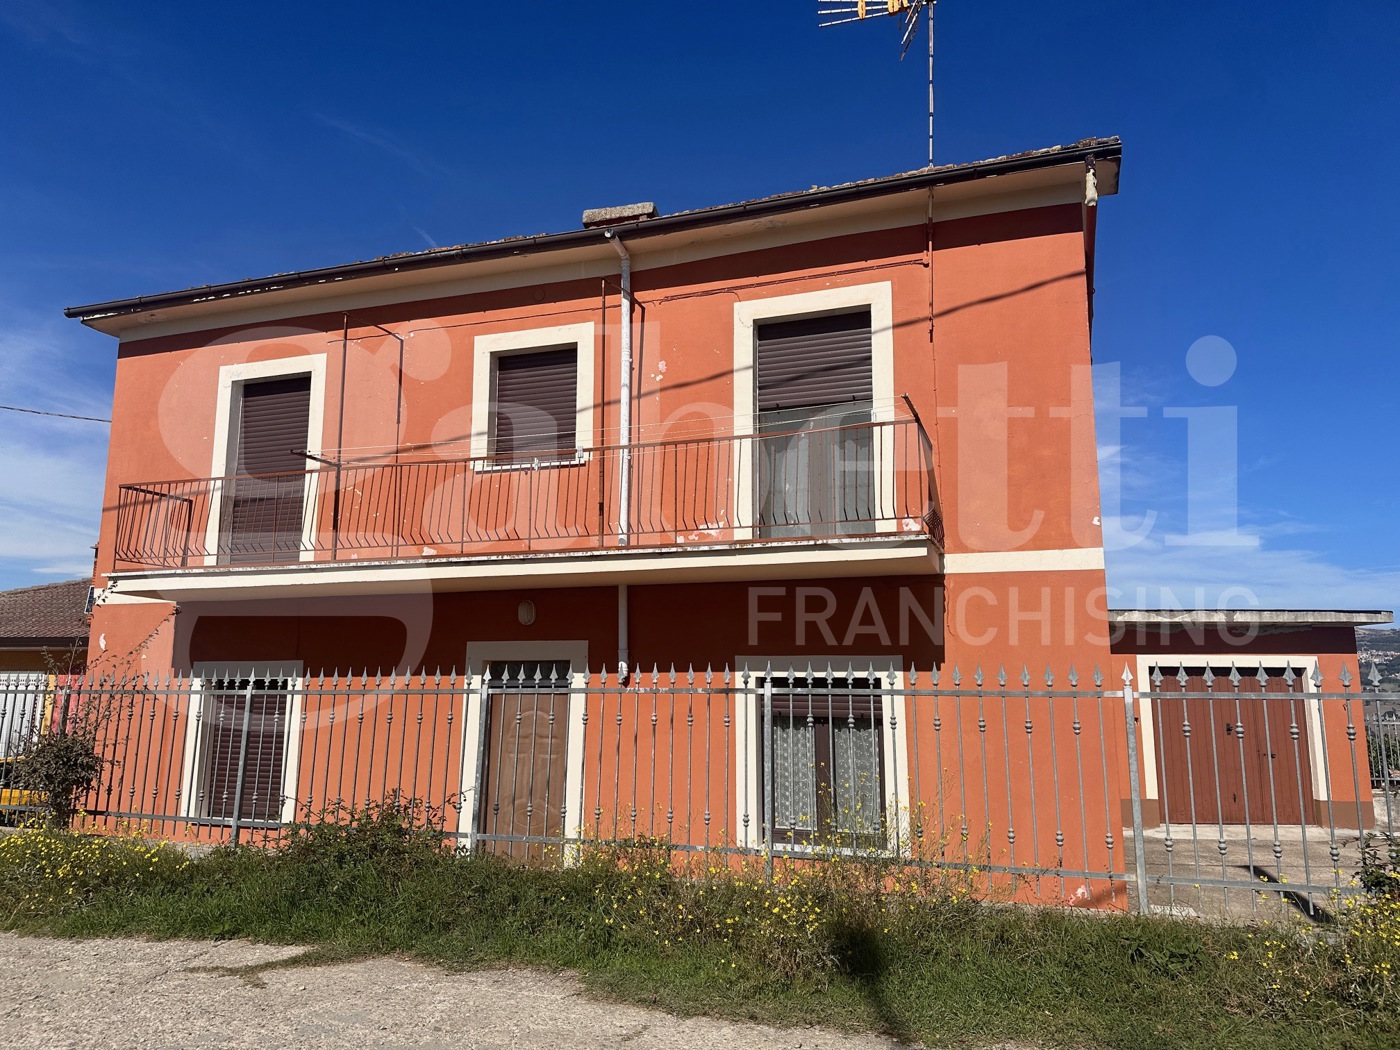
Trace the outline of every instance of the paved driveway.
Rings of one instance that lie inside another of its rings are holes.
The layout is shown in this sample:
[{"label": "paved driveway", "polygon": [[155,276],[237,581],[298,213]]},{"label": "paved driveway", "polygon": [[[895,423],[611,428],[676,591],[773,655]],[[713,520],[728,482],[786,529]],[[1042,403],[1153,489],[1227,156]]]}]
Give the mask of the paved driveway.
[{"label": "paved driveway", "polygon": [[853,1037],[812,1029],[786,1031],[706,1019],[679,1019],[655,1011],[586,999],[574,978],[524,971],[492,971],[456,974],[408,962],[383,959],[330,966],[249,970],[250,966],[298,955],[300,950],[235,942],[70,941],[0,935],[0,1046],[83,1048],[173,1047],[270,1048],[388,1047],[439,1048],[599,1048],[626,1045],[629,1050],[721,1047],[730,1050],[804,1047],[849,1050],[894,1047],[891,1041],[875,1037]]}]

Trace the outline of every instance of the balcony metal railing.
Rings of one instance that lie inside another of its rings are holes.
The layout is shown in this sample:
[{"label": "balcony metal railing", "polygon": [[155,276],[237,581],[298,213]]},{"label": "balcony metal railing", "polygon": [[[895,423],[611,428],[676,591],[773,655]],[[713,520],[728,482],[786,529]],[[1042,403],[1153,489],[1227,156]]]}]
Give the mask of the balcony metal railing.
[{"label": "balcony metal railing", "polygon": [[[116,556],[119,568],[174,568],[477,555],[515,555],[745,544],[923,534],[942,547],[942,522],[933,480],[930,442],[916,415],[901,418],[735,434],[727,433],[572,450],[553,458],[380,459],[350,463],[322,460],[318,469],[284,474],[179,480],[121,485],[117,505]],[[631,492],[625,514],[619,482],[623,456],[631,458]]]}]

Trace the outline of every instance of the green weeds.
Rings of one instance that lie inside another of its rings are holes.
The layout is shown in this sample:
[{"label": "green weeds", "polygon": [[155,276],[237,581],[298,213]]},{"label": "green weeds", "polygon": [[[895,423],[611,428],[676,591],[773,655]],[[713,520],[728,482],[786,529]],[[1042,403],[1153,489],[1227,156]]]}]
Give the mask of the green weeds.
[{"label": "green weeds", "polygon": [[[1337,953],[1365,951],[1367,973],[1396,962],[1400,947],[1389,906],[1340,929],[1317,932],[1247,929],[1156,919],[975,904],[958,882],[933,871],[851,862],[779,863],[770,882],[759,869],[721,855],[678,855],[655,841],[584,850],[568,867],[538,867],[460,853],[436,831],[434,819],[410,803],[393,802],[326,822],[302,825],[277,850],[222,849],[188,862],[164,848],[114,871],[106,850],[131,850],[137,845],[34,830],[22,849],[0,839],[0,892],[28,891],[29,906],[0,911],[8,926],[71,936],[236,937],[312,948],[302,964],[382,953],[414,957],[454,968],[524,965],[577,970],[596,992],[685,1014],[704,1013],[775,1024],[819,1024],[881,1031],[929,1045],[1028,1039],[1044,1045],[1112,1047],[1386,1047],[1400,1043],[1400,1019],[1392,1002],[1355,987]],[[70,883],[84,888],[71,894],[52,891]]]}]

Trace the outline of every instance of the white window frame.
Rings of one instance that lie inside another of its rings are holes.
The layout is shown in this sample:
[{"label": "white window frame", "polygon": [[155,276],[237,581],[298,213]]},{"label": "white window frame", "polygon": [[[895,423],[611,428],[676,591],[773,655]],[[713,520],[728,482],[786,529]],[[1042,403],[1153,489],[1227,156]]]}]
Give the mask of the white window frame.
[{"label": "white window frame", "polygon": [[[236,454],[237,429],[235,422],[241,411],[243,386],[251,382],[303,376],[311,377],[306,451],[319,455],[322,451],[325,399],[326,354],[320,353],[293,357],[220,366],[218,383],[210,478],[219,479],[229,476]],[[303,517],[299,561],[314,560],[318,504],[315,473],[307,472],[303,487]],[[219,542],[223,516],[223,482],[215,480],[209,501],[209,518],[206,528],[204,565],[220,565]]]},{"label": "white window frame", "polygon": [[[894,356],[892,282],[887,281],[735,302],[733,320],[733,390],[735,439],[753,438],[757,431],[756,392],[757,329],[759,322],[793,320],[869,309],[871,317],[872,386],[872,423],[888,422],[894,419]],[[755,479],[751,462],[747,473],[743,468],[745,456],[735,456],[732,496],[736,522],[753,522]],[[880,442],[874,442],[873,463],[879,485],[879,506],[892,507],[895,485],[892,462],[885,462]],[[756,530],[750,524],[734,527],[734,540],[751,540]],[[881,532],[895,531],[896,521],[881,519],[876,526]],[[739,445],[753,447],[753,441],[739,440]]]},{"label": "white window frame", "polygon": [[539,459],[540,465],[567,465],[586,460],[586,451],[594,442],[595,323],[581,323],[475,336],[473,347],[473,377],[470,448],[474,471],[531,469],[536,462],[528,460],[494,461],[491,448],[495,367],[498,357],[572,347],[577,351],[575,455],[565,454]]},{"label": "white window frame", "polygon": [[[491,662],[567,661],[570,666],[570,685],[565,766],[563,838],[581,839],[584,831],[584,809],[581,794],[584,784],[584,734],[588,679],[588,642],[581,640],[556,640],[552,641],[509,641],[468,643],[466,656],[469,672],[463,704],[463,757],[459,780],[463,816],[459,822],[459,843],[470,852],[477,844],[479,813],[477,791],[479,774],[484,774],[486,753],[482,730],[485,714],[482,693]],[[571,864],[578,856],[577,848],[565,848],[564,861]]]},{"label": "white window frame", "polygon": [[202,812],[199,799],[205,776],[206,738],[202,731],[206,721],[205,683],[217,680],[238,679],[285,679],[290,683],[287,698],[281,791],[283,798],[280,819],[283,824],[295,822],[297,801],[295,791],[298,781],[301,735],[299,731],[302,716],[305,681],[302,661],[281,661],[250,663],[223,663],[210,661],[197,663],[191,678],[186,715],[184,754],[181,777],[180,814],[182,819],[201,825],[224,826],[232,822],[213,818]]},{"label": "white window frame", "polygon": [[[910,698],[901,691],[904,681],[901,657],[801,656],[769,657],[740,656],[736,658],[734,809],[733,817],[738,847],[755,851],[763,849],[764,800],[760,784],[764,760],[762,742],[763,696],[762,679],[771,671],[774,677],[805,676],[807,669],[824,676],[829,666],[832,678],[863,677],[873,673],[878,685],[873,691],[879,700],[883,762],[886,773],[883,791],[888,837],[885,853],[890,856],[913,856],[910,835],[910,753],[906,728],[910,717]],[[800,854],[814,851],[808,844],[773,842],[773,851]],[[889,688],[892,674],[896,686]]]},{"label": "white window frame", "polygon": [[[1307,702],[1306,697],[1317,692],[1314,680],[1319,664],[1317,656],[1297,654],[1247,654],[1231,653],[1148,654],[1136,656],[1137,679],[1135,685],[1138,697],[1143,758],[1143,797],[1161,803],[1157,748],[1155,738],[1155,713],[1152,699],[1140,695],[1157,691],[1150,678],[1153,667],[1235,667],[1243,677],[1255,676],[1264,665],[1301,668],[1301,688],[1294,694],[1305,699],[1303,705],[1313,801],[1323,802],[1331,798],[1327,756],[1323,748],[1322,730],[1317,701]],[[1303,819],[1309,824],[1311,814],[1304,812]],[[1299,800],[1305,808],[1308,800]]]}]

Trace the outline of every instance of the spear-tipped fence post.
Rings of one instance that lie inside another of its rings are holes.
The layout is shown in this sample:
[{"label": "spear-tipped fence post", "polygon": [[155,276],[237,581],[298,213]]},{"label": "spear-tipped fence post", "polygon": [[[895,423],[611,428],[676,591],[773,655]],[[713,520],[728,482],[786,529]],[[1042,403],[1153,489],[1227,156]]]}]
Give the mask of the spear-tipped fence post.
[{"label": "spear-tipped fence post", "polygon": [[762,738],[763,754],[763,796],[762,827],[765,875],[771,883],[774,873],[773,843],[774,833],[774,801],[776,797],[773,780],[773,751],[772,690],[773,670],[770,662],[764,677]]},{"label": "spear-tipped fence post", "polygon": [[241,809],[244,787],[252,704],[251,699],[255,682],[250,674],[243,696],[244,700],[238,766],[238,775],[236,780],[231,833],[231,841],[234,846],[239,845],[241,829]]},{"label": "spear-tipped fence post", "polygon": [[1131,671],[1125,666],[1123,674],[1123,691],[1128,757],[1130,795],[1134,842],[1135,874],[1138,900],[1137,909],[1140,914],[1148,914],[1146,859],[1145,855],[1144,826],[1137,731],[1137,704]]}]

